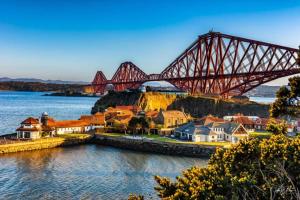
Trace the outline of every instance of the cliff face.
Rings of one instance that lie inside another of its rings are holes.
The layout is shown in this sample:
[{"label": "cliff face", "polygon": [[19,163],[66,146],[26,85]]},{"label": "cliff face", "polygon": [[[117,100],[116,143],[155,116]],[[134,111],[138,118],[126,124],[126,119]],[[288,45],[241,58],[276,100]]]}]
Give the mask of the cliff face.
[{"label": "cliff face", "polygon": [[141,93],[137,92],[115,92],[111,91],[106,95],[102,97],[97,101],[92,109],[91,113],[93,114],[99,111],[99,112],[103,112],[106,108],[111,107],[113,107],[117,105],[138,105],[138,101],[141,95]]},{"label": "cliff face", "polygon": [[194,117],[202,117],[211,114],[215,116],[222,117],[226,115],[233,115],[239,113],[246,115],[251,115],[263,117],[269,117],[269,105],[261,104],[254,102],[249,101],[249,102],[242,103],[225,100],[209,98],[201,97],[194,97],[188,96],[190,97],[180,97],[176,99],[173,103],[168,106],[168,109],[180,109],[184,108],[185,112],[190,113]]},{"label": "cliff face", "polygon": [[176,99],[177,98],[176,95],[169,94],[165,94],[152,92],[146,92],[148,93],[143,93],[141,94],[137,105],[141,107],[143,109],[147,111],[150,110],[161,110],[159,109],[167,110],[168,106],[170,106]]},{"label": "cliff face", "polygon": [[210,114],[217,116],[222,117],[226,115],[232,115],[237,113],[241,113],[245,115],[256,115],[262,117],[267,117],[268,115],[269,105],[259,104],[254,102],[250,102],[240,103],[227,100],[223,100],[211,98],[202,97],[182,96],[178,96],[170,94],[166,94],[151,92],[144,93],[134,92],[111,92],[104,96],[97,101],[92,109],[92,114],[98,111],[102,111],[106,108],[110,106],[123,105],[137,105],[146,111],[151,110],[168,109],[183,110],[190,114],[194,117],[201,117]]}]

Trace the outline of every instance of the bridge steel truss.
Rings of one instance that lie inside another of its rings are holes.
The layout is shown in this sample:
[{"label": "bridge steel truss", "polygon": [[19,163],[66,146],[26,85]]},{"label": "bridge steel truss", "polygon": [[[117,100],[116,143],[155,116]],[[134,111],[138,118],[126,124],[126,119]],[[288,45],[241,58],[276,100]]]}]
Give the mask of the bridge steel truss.
[{"label": "bridge steel truss", "polygon": [[122,63],[111,80],[107,80],[102,72],[98,71],[92,83],[95,92],[103,93],[107,84],[113,84],[116,91],[121,91],[131,88],[137,88],[143,83],[149,81],[167,81],[180,89],[188,92],[191,94],[210,94],[227,96],[230,95],[241,95],[254,88],[260,85],[279,78],[295,74],[300,73],[299,58],[299,50],[278,45],[214,32],[210,32],[202,35],[166,68],[159,74],[152,74],[148,75],[131,62]]}]

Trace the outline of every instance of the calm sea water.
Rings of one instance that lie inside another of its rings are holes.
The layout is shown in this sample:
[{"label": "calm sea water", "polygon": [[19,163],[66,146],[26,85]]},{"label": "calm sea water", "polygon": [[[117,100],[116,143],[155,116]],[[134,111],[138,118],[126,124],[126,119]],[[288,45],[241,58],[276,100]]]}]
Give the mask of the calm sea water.
[{"label": "calm sea water", "polygon": [[26,118],[30,116],[36,117],[40,117],[42,112],[48,112],[48,114],[56,119],[77,119],[83,114],[90,114],[91,108],[97,100],[99,98],[91,97],[67,97],[45,96],[42,95],[46,93],[38,92],[19,92],[1,91],[0,94],[0,135],[15,132],[16,127]]},{"label": "calm sea water", "polygon": [[28,152],[24,152],[2,155],[0,157],[0,199],[12,200],[19,199],[126,199],[130,193],[141,194],[148,198],[150,197],[157,198],[153,187],[155,186],[154,175],[166,176],[174,179],[181,171],[194,165],[203,166],[207,164],[207,160],[183,157],[179,157],[140,153],[97,145],[83,145],[73,147],[59,148]]},{"label": "calm sea water", "polygon": [[[15,132],[15,130],[23,120],[29,116],[38,117],[44,112],[48,112],[48,114],[55,118],[60,120],[65,119],[77,119],[83,114],[90,114],[91,108],[97,100],[99,98],[91,97],[65,97],[43,96],[44,92],[22,92],[0,91],[0,135],[11,133]],[[275,98],[255,97],[250,97],[250,100],[262,103],[270,103],[274,102]]]},{"label": "calm sea water", "polygon": [[[203,166],[207,164],[207,159],[201,159],[150,154],[130,151],[97,145],[84,145],[71,147],[50,149],[37,151],[13,153],[0,156],[0,199],[14,200],[17,199],[55,199],[126,199],[129,194],[134,193],[145,195],[146,198],[151,198],[156,199],[157,197],[153,188],[155,186],[154,175],[167,176],[173,179],[183,170],[195,165],[199,166]],[[0,132],[5,133],[12,133],[21,120],[29,116],[36,116],[45,111],[57,119],[76,119],[82,114],[89,114],[92,106],[98,98],[62,97],[57,97],[41,96],[45,93],[18,92],[0,92]]]},{"label": "calm sea water", "polygon": [[[6,134],[14,132],[19,123],[26,118],[30,116],[38,117],[44,112],[48,112],[49,115],[55,118],[60,120],[65,119],[77,119],[83,114],[90,114],[91,108],[97,100],[99,98],[91,97],[66,97],[44,96],[42,92],[22,92],[0,91],[0,135]],[[250,100],[259,102],[264,103],[272,103],[276,98],[252,97],[251,96]]]}]

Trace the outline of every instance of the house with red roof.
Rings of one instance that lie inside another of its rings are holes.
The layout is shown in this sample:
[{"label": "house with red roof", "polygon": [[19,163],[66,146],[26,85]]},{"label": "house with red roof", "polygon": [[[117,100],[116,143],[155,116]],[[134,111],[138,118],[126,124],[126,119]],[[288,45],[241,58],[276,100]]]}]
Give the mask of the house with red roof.
[{"label": "house with red roof", "polygon": [[72,133],[82,133],[91,131],[97,128],[103,128],[105,125],[105,120],[104,113],[96,113],[93,115],[85,115],[81,116],[79,120],[61,120],[57,121],[50,117],[49,117],[47,113],[43,113],[40,119],[30,117],[25,120],[21,123],[20,127],[16,129],[18,138],[36,139],[40,138],[44,135],[50,136],[57,135]]},{"label": "house with red roof", "polygon": [[256,116],[245,116],[242,114],[235,114],[237,115],[229,116],[223,116],[224,120],[229,121],[235,122],[243,125],[245,129],[249,132],[254,132],[255,130],[255,121],[260,118]]},{"label": "house with red roof", "polygon": [[21,122],[21,123],[20,127],[16,129],[18,139],[19,138],[37,139],[41,137],[41,135],[40,133],[42,129],[41,125],[39,121],[40,120],[32,117],[30,117]]}]

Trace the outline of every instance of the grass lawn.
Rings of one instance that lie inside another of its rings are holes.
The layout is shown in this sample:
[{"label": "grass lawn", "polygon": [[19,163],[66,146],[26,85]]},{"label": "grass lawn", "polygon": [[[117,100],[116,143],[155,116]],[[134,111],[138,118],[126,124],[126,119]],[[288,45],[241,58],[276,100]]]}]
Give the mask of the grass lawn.
[{"label": "grass lawn", "polygon": [[177,143],[181,143],[181,141],[178,141],[178,140],[166,137],[164,137],[157,135],[144,135],[144,137],[154,140],[158,141],[167,142]]},{"label": "grass lawn", "polygon": [[121,133],[98,133],[98,135],[102,135],[116,137],[120,137],[127,136],[125,134]]},{"label": "grass lawn", "polygon": [[[168,142],[173,143],[191,144],[201,145],[214,146],[219,146],[226,147],[231,145],[231,143],[229,142],[197,142],[181,141],[167,137],[163,137],[158,135],[150,135],[144,134],[143,137],[150,139],[154,141]],[[103,135],[115,137],[123,137],[127,135],[120,133],[102,133],[99,135]],[[143,135],[138,135],[141,136]]]},{"label": "grass lawn", "polygon": [[77,133],[73,133],[71,134],[63,134],[58,136],[58,137],[67,139],[70,138],[82,138],[80,139],[85,138],[86,138],[90,136],[89,134]]},{"label": "grass lawn", "polygon": [[249,133],[250,135],[250,137],[263,138],[269,138],[270,137],[272,133],[271,132],[263,131],[261,132],[253,132]]}]

